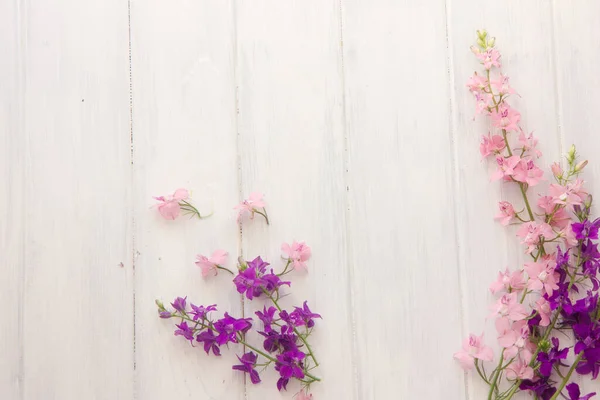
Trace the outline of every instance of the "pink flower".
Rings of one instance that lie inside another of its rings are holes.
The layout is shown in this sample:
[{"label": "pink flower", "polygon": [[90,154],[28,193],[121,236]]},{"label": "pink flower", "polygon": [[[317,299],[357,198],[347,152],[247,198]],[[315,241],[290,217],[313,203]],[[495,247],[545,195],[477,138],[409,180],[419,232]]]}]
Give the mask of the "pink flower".
[{"label": "pink flower", "polygon": [[550,324],[551,310],[550,304],[545,298],[541,297],[536,302],[535,310],[541,316],[540,326],[546,327]]},{"label": "pink flower", "polygon": [[554,176],[558,179],[558,178],[562,178],[563,174],[563,170],[559,163],[556,162],[551,165],[551,169]]},{"label": "pink flower", "polygon": [[296,400],[312,400],[313,398],[312,394],[308,394],[302,390],[296,396]]},{"label": "pink flower", "polygon": [[564,186],[556,184],[551,184],[549,188],[549,194],[553,199],[553,203],[567,206],[582,205],[588,194],[583,187],[583,180],[577,179],[574,181],[568,183]]},{"label": "pink flower", "polygon": [[483,158],[484,158],[492,154],[496,154],[500,152],[505,146],[505,142],[502,136],[498,135],[492,135],[488,134],[487,136],[482,136],[480,147],[480,152]]},{"label": "pink flower", "polygon": [[498,78],[491,80],[491,86],[495,93],[501,95],[507,95],[517,93],[509,84],[509,78],[501,73]]},{"label": "pink flower", "polygon": [[500,211],[494,218],[500,221],[503,226],[507,226],[516,215],[513,207],[511,203],[504,201],[499,202],[499,207]]},{"label": "pink flower", "polygon": [[508,317],[512,321],[518,321],[526,318],[528,315],[524,306],[518,302],[517,295],[516,291],[511,293],[507,293],[497,300],[497,301],[492,307],[492,315],[497,315],[500,317]]},{"label": "pink flower", "polygon": [[259,209],[266,207],[266,203],[263,198],[264,196],[262,193],[254,192],[250,194],[249,198],[244,200],[238,205],[234,209],[238,210],[238,216],[237,221],[239,222],[245,214],[249,214],[251,219],[254,218],[255,213],[257,212],[261,213]]},{"label": "pink flower", "polygon": [[189,198],[189,194],[188,190],[184,189],[177,189],[173,195],[167,196],[153,197],[161,203],[157,207],[160,214],[166,219],[173,220],[179,216],[181,209],[179,202]]},{"label": "pink flower", "polygon": [[530,333],[528,323],[525,319],[519,321],[513,322],[506,318],[500,318],[496,320],[496,328],[499,335],[498,338],[498,343],[505,348],[504,355],[504,359],[510,359],[516,356],[522,349],[526,347],[529,341],[529,337]]},{"label": "pink flower", "polygon": [[558,233],[558,236],[562,238],[566,247],[570,249],[571,248],[575,247],[578,243],[575,232],[573,230],[571,224],[566,223],[568,224]]},{"label": "pink flower", "polygon": [[523,150],[532,152],[537,158],[541,157],[542,153],[538,150],[536,148],[538,142],[537,138],[533,136],[533,133],[531,133],[527,136],[521,131],[519,138],[519,142]]},{"label": "pink flower", "polygon": [[202,276],[205,277],[212,273],[212,274],[217,276],[218,270],[217,266],[221,266],[226,263],[228,257],[228,253],[224,250],[215,250],[209,259],[203,255],[197,255],[197,260],[195,264],[202,269],[201,270]]},{"label": "pink flower", "polygon": [[523,276],[523,271],[519,270],[515,271],[511,274],[508,268],[506,268],[505,272],[500,272],[498,275],[497,281],[492,283],[490,286],[490,290],[493,295],[503,290],[512,292],[513,291],[520,291],[526,287],[526,283]]},{"label": "pink flower", "polygon": [[492,109],[491,115],[492,123],[495,127],[509,131],[519,131],[518,122],[519,124],[521,116],[520,113],[503,102],[498,108],[498,111]]},{"label": "pink flower", "polygon": [[506,369],[506,377],[513,380],[518,379],[524,380],[525,379],[533,379],[534,372],[532,368],[528,366],[528,362],[526,362],[520,358],[512,362]]},{"label": "pink flower", "polygon": [[521,160],[518,155],[517,157],[516,155],[506,158],[499,155],[496,158],[498,168],[494,174],[493,173],[490,179],[493,181],[503,178],[508,180],[515,173],[515,169],[519,164]]},{"label": "pink flower", "polygon": [[512,328],[512,322],[507,318],[498,318],[495,322],[496,329],[498,333],[498,343],[504,348],[509,348],[513,346],[517,339],[518,334]]},{"label": "pink flower", "polygon": [[529,222],[522,225],[517,232],[517,236],[523,239],[521,243],[528,246],[527,253],[531,253],[539,242],[541,237],[548,239],[553,239],[555,235],[550,226],[546,223],[538,224],[534,222]]},{"label": "pink flower", "polygon": [[478,114],[485,113],[487,114],[493,103],[491,95],[487,93],[481,94],[477,93],[476,95],[475,93],[476,103],[476,113]]},{"label": "pink flower", "polygon": [[493,352],[491,348],[483,344],[483,333],[480,337],[473,334],[470,334],[468,338],[463,341],[463,345],[461,350],[454,354],[454,358],[458,361],[463,369],[468,370],[472,369],[474,366],[474,360],[477,359],[484,361],[493,361]]},{"label": "pink flower", "polygon": [[306,261],[308,261],[311,256],[311,248],[303,242],[298,242],[294,241],[291,245],[284,243],[282,244],[281,248],[288,260],[292,263],[293,267],[297,270],[306,269]]},{"label": "pink flower", "polygon": [[555,271],[556,263],[553,259],[547,259],[537,262],[531,262],[525,264],[524,268],[529,277],[527,288],[532,290],[539,291],[544,291],[551,296],[554,290],[558,289],[557,281],[558,279],[558,275]]},{"label": "pink flower", "polygon": [[490,48],[485,50],[486,51],[481,51],[476,48],[472,48],[472,50],[476,56],[480,61],[486,70],[490,70],[493,66],[499,68],[501,65],[499,60],[501,56],[498,50],[494,48]]},{"label": "pink flower", "polygon": [[469,78],[468,83],[467,81],[467,86],[472,93],[474,94],[478,94],[483,92],[487,88],[488,84],[487,78],[481,75],[479,75],[475,72],[473,76]]},{"label": "pink flower", "polygon": [[538,184],[543,178],[543,171],[534,164],[533,160],[521,159],[518,165],[514,169],[514,173],[513,178],[520,182],[526,183],[530,186],[534,186]]}]

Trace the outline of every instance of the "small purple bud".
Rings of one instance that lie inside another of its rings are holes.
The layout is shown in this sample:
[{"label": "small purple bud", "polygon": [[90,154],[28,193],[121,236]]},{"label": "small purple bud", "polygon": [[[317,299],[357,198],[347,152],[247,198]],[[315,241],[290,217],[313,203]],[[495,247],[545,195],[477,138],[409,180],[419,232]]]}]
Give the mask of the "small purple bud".
[{"label": "small purple bud", "polygon": [[176,310],[181,312],[185,312],[186,306],[186,302],[187,296],[183,298],[179,297],[176,298],[172,304],[171,302],[172,307]]},{"label": "small purple bud", "polygon": [[159,313],[159,317],[165,319],[171,318],[172,317],[172,313],[167,311],[160,311]]}]

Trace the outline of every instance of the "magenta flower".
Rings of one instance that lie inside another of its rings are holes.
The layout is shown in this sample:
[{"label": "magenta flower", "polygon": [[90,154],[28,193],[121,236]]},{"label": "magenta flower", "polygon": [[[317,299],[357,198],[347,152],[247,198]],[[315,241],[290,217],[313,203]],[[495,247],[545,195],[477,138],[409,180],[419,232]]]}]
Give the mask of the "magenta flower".
[{"label": "magenta flower", "polygon": [[215,356],[221,356],[220,349],[218,342],[218,338],[215,334],[211,329],[204,330],[196,336],[196,341],[203,344],[204,350],[208,355],[211,350]]},{"label": "magenta flower", "polygon": [[274,321],[274,317],[275,313],[277,310],[275,307],[271,306],[267,309],[265,305],[263,308],[263,312],[260,311],[254,312],[263,323],[264,329],[264,331],[268,333],[272,330],[271,326]]},{"label": "magenta flower", "polygon": [[277,383],[278,390],[287,389],[287,384],[291,378],[303,379],[305,375],[303,369],[303,361],[306,355],[302,352],[298,350],[290,350],[292,351],[287,351],[282,354],[276,356],[277,361],[274,369],[280,373],[280,378]]},{"label": "magenta flower", "polygon": [[215,342],[219,345],[223,345],[230,342],[234,343],[238,343],[237,333],[244,334],[252,327],[252,318],[243,318],[237,319],[232,317],[227,313],[225,313],[224,318],[217,320],[214,324],[214,329],[218,334]]},{"label": "magenta flower", "polygon": [[494,108],[491,113],[491,117],[493,126],[508,131],[519,131],[519,126],[518,126],[521,117],[520,113],[505,103],[501,103],[497,112]]},{"label": "magenta flower", "polygon": [[180,214],[181,209],[180,202],[189,198],[189,193],[187,189],[177,189],[173,195],[165,196],[154,197],[154,199],[160,202],[157,207],[160,214],[166,219],[173,220],[177,218]]},{"label": "magenta flower", "polygon": [[262,193],[254,192],[250,194],[249,198],[244,200],[238,205],[234,209],[238,210],[238,214],[237,221],[239,222],[244,215],[250,215],[250,218],[253,219],[256,212],[264,216],[268,223],[268,218],[266,217],[266,213],[261,212],[260,209],[264,209],[266,207],[266,203],[263,198],[264,196]]},{"label": "magenta flower", "polygon": [[194,321],[207,319],[206,318],[208,313],[212,311],[216,311],[216,304],[214,305],[210,305],[206,307],[202,306],[197,306],[193,304],[191,304],[192,311],[190,313],[193,317]]},{"label": "magenta flower", "polygon": [[311,255],[311,248],[303,242],[299,242],[293,241],[292,245],[285,243],[282,244],[281,248],[283,252],[296,270],[306,269],[306,262],[310,259]]},{"label": "magenta flower", "polygon": [[475,358],[484,361],[493,361],[493,352],[491,348],[484,345],[483,340],[483,333],[480,337],[473,334],[471,334],[463,341],[463,345],[461,350],[454,354],[454,358],[458,361],[463,369],[468,370],[473,369]]},{"label": "magenta flower", "polygon": [[203,255],[197,255],[197,261],[194,263],[201,268],[201,272],[203,277],[209,276],[210,274],[217,275],[218,271],[218,267],[222,266],[226,263],[228,256],[228,252],[224,250],[217,250],[212,253],[210,259]]},{"label": "magenta flower", "polygon": [[289,315],[285,312],[280,313],[280,318],[293,326],[297,327],[301,326],[305,326],[310,329],[314,326],[314,318],[321,318],[320,314],[313,313],[309,308],[306,301],[305,301],[302,308],[294,307],[294,311],[289,314]]},{"label": "magenta flower", "polygon": [[569,400],[587,400],[596,395],[596,392],[593,392],[584,396],[581,396],[580,389],[577,383],[573,382],[566,386],[567,391],[569,395]]},{"label": "magenta flower", "polygon": [[194,338],[194,332],[192,328],[188,326],[187,322],[184,321],[179,324],[176,324],[177,330],[175,330],[174,335],[177,336],[182,336],[186,339],[192,341]]},{"label": "magenta flower", "polygon": [[186,308],[186,302],[187,296],[183,298],[179,297],[176,298],[171,305],[174,309],[180,312],[185,312]]},{"label": "magenta flower", "polygon": [[238,358],[242,365],[234,365],[231,369],[242,371],[249,374],[252,383],[255,384],[262,382],[259,375],[255,368],[257,360],[257,356],[254,352],[249,352],[244,354],[240,359],[239,355]]}]

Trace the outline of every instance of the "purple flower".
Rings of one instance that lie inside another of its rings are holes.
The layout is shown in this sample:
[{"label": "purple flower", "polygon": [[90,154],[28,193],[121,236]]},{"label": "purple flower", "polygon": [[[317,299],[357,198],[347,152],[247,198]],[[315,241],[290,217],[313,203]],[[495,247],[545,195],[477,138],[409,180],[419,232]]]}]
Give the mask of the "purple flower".
[{"label": "purple flower", "polygon": [[252,261],[246,263],[247,267],[245,269],[238,271],[238,274],[233,281],[236,286],[238,292],[244,294],[250,300],[256,297],[260,297],[265,291],[269,294],[278,289],[282,285],[286,284],[289,286],[290,282],[283,282],[278,276],[274,274],[272,269],[270,274],[266,274],[266,268],[269,264],[263,261],[260,256]]},{"label": "purple flower", "polygon": [[579,354],[580,352],[600,344],[600,327],[593,321],[591,319],[588,313],[580,313],[578,316],[578,323],[573,324],[573,331],[577,340],[574,349],[575,354]]},{"label": "purple flower", "polygon": [[592,374],[592,379],[596,379],[598,377],[600,370],[600,347],[598,348],[588,348],[583,351],[584,356],[582,360],[576,368],[576,372],[582,375]]},{"label": "purple flower", "polygon": [[271,325],[272,324],[274,319],[274,315],[276,311],[276,308],[271,306],[268,310],[265,305],[263,308],[263,312],[258,311],[255,313],[262,322],[263,322],[264,326],[264,330],[265,332],[269,332],[272,330]]},{"label": "purple flower", "polygon": [[573,231],[576,235],[576,239],[581,240],[588,238],[591,239],[598,239],[598,232],[600,225],[600,217],[592,222],[586,219],[580,223],[573,223],[572,226]]},{"label": "purple flower", "polygon": [[589,394],[582,397],[581,398],[580,389],[577,383],[572,383],[568,385],[567,384],[566,388],[569,395],[569,399],[572,400],[587,400],[596,395],[596,393],[594,392]]},{"label": "purple flower", "polygon": [[171,302],[172,307],[176,310],[180,312],[185,312],[186,308],[186,302],[187,296],[183,298],[179,297],[176,298],[172,304]]},{"label": "purple flower", "polygon": [[239,365],[234,365],[231,369],[242,371],[249,374],[252,383],[256,384],[262,381],[261,380],[258,373],[254,368],[256,364],[257,359],[257,355],[252,352],[249,352],[244,354],[241,358],[238,356],[239,361],[243,364]]},{"label": "purple flower", "polygon": [[252,325],[252,318],[238,319],[232,317],[227,313],[225,313],[224,318],[217,320],[214,324],[214,328],[219,334],[216,340],[219,345],[223,345],[229,342],[238,343],[237,332],[246,333]]},{"label": "purple flower", "polygon": [[277,290],[283,285],[291,286],[289,281],[282,281],[278,276],[273,273],[272,269],[270,274],[267,274],[262,277],[264,286],[262,287],[270,294]]},{"label": "purple flower", "polygon": [[540,400],[550,400],[555,393],[557,389],[548,383],[548,378],[544,378],[536,381],[528,380],[523,380],[519,387],[522,390],[528,390],[534,393],[538,396]]},{"label": "purple flower", "polygon": [[321,318],[320,314],[312,313],[307,304],[307,300],[303,304],[303,308],[295,307],[294,311],[289,315],[289,321],[285,322],[291,322],[295,327],[302,326],[306,326],[307,328],[311,328],[315,325],[313,318]]},{"label": "purple flower", "polygon": [[159,311],[159,317],[165,319],[171,318],[172,317],[172,313],[167,311]]},{"label": "purple flower", "polygon": [[288,382],[291,378],[304,379],[303,362],[306,354],[298,350],[290,350],[276,356],[277,360],[275,368],[280,374],[280,378],[277,382],[277,387],[280,392],[282,389],[286,390]]},{"label": "purple flower", "polygon": [[193,316],[193,320],[196,321],[199,319],[204,320],[209,312],[214,311],[216,311],[216,305],[210,305],[206,307],[202,306],[197,306],[191,303],[191,307],[193,311],[189,313]]},{"label": "purple flower", "polygon": [[297,344],[298,337],[293,333],[293,329],[287,326],[283,326],[280,333],[274,330],[267,332],[260,332],[258,333],[265,337],[265,339],[263,343],[263,347],[270,353],[283,349],[283,351],[290,351],[298,349]]},{"label": "purple flower", "polygon": [[196,342],[202,343],[205,351],[208,355],[211,349],[215,356],[220,356],[220,349],[217,343],[217,337],[211,329],[206,329],[196,336]]},{"label": "purple flower", "polygon": [[180,329],[175,330],[174,335],[177,336],[182,336],[191,341],[194,339],[194,333],[193,329],[188,326],[187,322],[184,321],[179,324],[176,324],[176,327]]},{"label": "purple flower", "polygon": [[256,269],[259,273],[264,274],[266,271],[266,267],[270,265],[270,264],[266,262],[259,256],[254,259],[255,260],[249,261],[247,263],[248,268],[252,268]]},{"label": "purple flower", "polygon": [[555,337],[551,339],[553,346],[548,352],[540,352],[537,357],[538,361],[540,361],[540,366],[539,371],[543,376],[548,377],[551,375],[553,366],[557,363],[560,365],[567,366],[564,364],[562,364],[561,360],[565,360],[567,358],[569,350],[568,348],[559,349],[559,339]]}]

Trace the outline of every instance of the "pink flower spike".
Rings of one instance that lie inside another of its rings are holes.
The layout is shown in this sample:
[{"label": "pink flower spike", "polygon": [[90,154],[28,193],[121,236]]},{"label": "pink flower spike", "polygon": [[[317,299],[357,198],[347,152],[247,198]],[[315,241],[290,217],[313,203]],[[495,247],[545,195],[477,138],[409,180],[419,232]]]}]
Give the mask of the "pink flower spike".
[{"label": "pink flower spike", "polygon": [[483,333],[480,337],[473,334],[470,334],[463,342],[463,346],[461,350],[454,354],[454,358],[458,361],[463,369],[468,370],[472,369],[474,366],[474,360],[477,359],[484,361],[493,361],[493,352],[491,348],[483,344]]},{"label": "pink flower spike", "polygon": [[497,112],[494,108],[491,113],[492,125],[500,129],[503,129],[509,132],[512,131],[519,131],[519,124],[521,116],[519,112],[504,103],[501,103]]},{"label": "pink flower spike", "polygon": [[544,297],[540,297],[536,303],[535,309],[541,317],[540,326],[546,327],[550,324],[551,310],[550,304]]},{"label": "pink flower spike", "polygon": [[480,147],[480,151],[482,158],[486,158],[488,156],[494,154],[498,154],[502,150],[503,150],[505,146],[505,142],[502,136],[498,135],[492,135],[488,134],[487,136],[482,136]]},{"label": "pink flower spike", "polygon": [[515,168],[513,178],[517,181],[525,183],[530,186],[534,186],[538,184],[543,178],[543,171],[534,164],[533,160],[527,159],[521,159],[519,163]]},{"label": "pink flower spike", "polygon": [[223,266],[226,262],[228,257],[228,253],[224,250],[215,250],[209,259],[203,255],[198,255],[195,264],[201,268],[201,272],[203,277],[207,277],[211,274],[216,276],[218,272],[218,267]]},{"label": "pink flower spike", "polygon": [[154,197],[154,199],[160,202],[157,206],[159,212],[163,218],[171,220],[175,219],[180,215],[181,207],[179,203],[180,201],[185,200],[189,198],[189,194],[188,190],[184,189],[177,189],[173,195],[168,196],[164,196]]},{"label": "pink flower spike", "polygon": [[503,226],[507,226],[512,220],[516,214],[513,207],[511,203],[504,201],[499,202],[499,207],[500,211],[494,218],[500,221]]},{"label": "pink flower spike", "polygon": [[[269,221],[265,211],[266,203],[263,199],[264,195],[258,192],[254,192],[249,195],[249,198],[244,200],[238,205],[233,208],[239,211],[238,212],[237,222],[239,223],[242,217],[247,214],[250,215],[250,219],[253,219],[256,212],[263,215],[268,225]],[[259,210],[262,209],[263,211]]]},{"label": "pink flower spike", "polygon": [[303,242],[298,242],[294,241],[291,245],[284,242],[281,247],[282,252],[285,254],[287,260],[292,263],[295,270],[307,269],[306,262],[310,259],[311,255],[311,248]]}]

